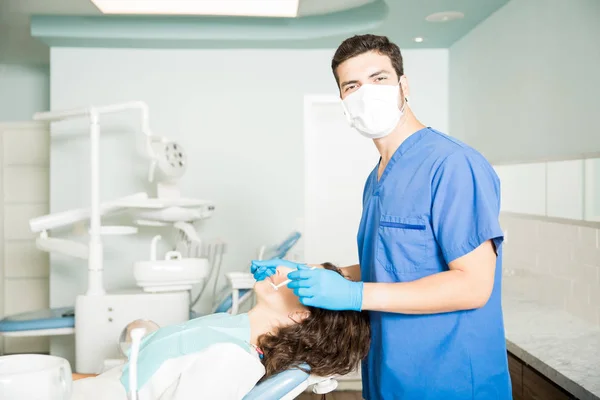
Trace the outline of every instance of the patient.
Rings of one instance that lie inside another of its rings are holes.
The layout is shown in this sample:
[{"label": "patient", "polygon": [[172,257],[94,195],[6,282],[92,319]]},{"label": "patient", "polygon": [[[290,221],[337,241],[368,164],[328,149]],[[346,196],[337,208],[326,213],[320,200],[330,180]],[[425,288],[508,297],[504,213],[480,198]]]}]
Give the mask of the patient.
[{"label": "patient", "polygon": [[[367,314],[353,311],[335,311],[303,306],[291,290],[284,286],[275,291],[268,282],[270,281],[276,285],[286,280],[291,269],[279,266],[276,274],[255,285],[257,304],[249,313],[252,332],[259,347],[264,353],[263,363],[266,370],[265,379],[280,372],[304,363],[308,364],[312,373],[319,376],[342,375],[352,372],[367,354],[370,342],[370,331]],[[329,263],[323,263],[323,267],[341,273],[339,269]],[[269,329],[268,323],[272,323],[273,329]]]},{"label": "patient", "polygon": [[[144,338],[139,354],[138,375],[139,398],[143,400],[174,400],[216,398],[228,400],[242,399],[256,383],[288,369],[308,365],[311,373],[319,376],[344,375],[354,370],[369,351],[370,331],[367,313],[351,311],[333,311],[303,306],[293,292],[285,286],[275,290],[270,283],[278,284],[286,280],[291,269],[278,266],[276,274],[255,284],[256,304],[248,313],[232,316],[228,314],[215,314],[191,320],[184,324],[165,327]],[[125,399],[128,388],[129,364],[91,379],[85,379],[74,382],[73,400],[110,398]],[[335,266],[326,262],[323,267],[341,273]]]}]

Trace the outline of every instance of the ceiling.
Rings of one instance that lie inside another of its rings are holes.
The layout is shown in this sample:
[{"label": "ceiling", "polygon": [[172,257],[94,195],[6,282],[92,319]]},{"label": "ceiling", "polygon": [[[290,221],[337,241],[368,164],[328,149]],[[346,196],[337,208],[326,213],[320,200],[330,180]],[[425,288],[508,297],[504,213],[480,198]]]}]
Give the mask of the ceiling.
[{"label": "ceiling", "polygon": [[[89,0],[0,0],[0,63],[48,64],[49,58],[48,44],[31,36],[30,22],[33,15],[69,16],[61,19],[46,17],[56,23],[78,23],[80,30],[106,28],[111,23],[127,23],[129,33],[132,22],[141,22],[145,28],[154,27],[153,31],[171,32],[175,29],[182,30],[181,26],[193,27],[196,36],[193,41],[187,41],[185,46],[180,41],[171,40],[167,47],[224,48],[334,48],[346,37],[352,34],[368,32],[387,35],[402,48],[447,48],[509,1],[505,0],[398,0],[378,0],[359,9],[326,15],[310,16],[284,21],[272,19],[195,17],[127,17],[103,16]],[[459,11],[466,15],[462,19],[439,23],[426,22],[425,16],[441,11]],[[148,36],[145,43],[130,41],[119,41],[125,46],[138,47],[161,43],[160,47],[165,46],[164,38]],[[68,43],[48,42],[54,45],[101,45],[100,41],[87,43],[81,41]],[[414,42],[414,37],[424,37],[423,43]],[[91,16],[95,18],[76,18],[76,16]],[[331,28],[335,26],[340,28],[336,31]],[[289,34],[294,29],[295,34]]]}]

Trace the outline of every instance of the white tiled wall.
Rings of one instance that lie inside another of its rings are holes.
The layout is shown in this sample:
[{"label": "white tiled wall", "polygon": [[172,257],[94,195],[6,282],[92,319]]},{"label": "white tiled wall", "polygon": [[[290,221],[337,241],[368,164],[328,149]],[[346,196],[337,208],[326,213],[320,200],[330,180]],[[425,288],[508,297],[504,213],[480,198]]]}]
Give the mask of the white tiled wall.
[{"label": "white tiled wall", "polygon": [[[29,230],[28,219],[47,213],[49,200],[49,134],[45,125],[32,123],[20,123],[18,124],[0,124],[0,144],[2,160],[0,164],[0,187],[2,203],[0,217],[2,228],[0,232],[0,315],[4,316],[47,308],[49,300],[49,264],[48,255],[36,249],[34,241],[35,236]],[[4,338],[0,343],[0,349],[4,354],[27,352],[48,352],[48,338]]]},{"label": "white tiled wall", "polygon": [[505,285],[511,285],[516,281],[533,299],[548,306],[564,310],[600,327],[600,230],[592,227],[572,225],[504,214],[501,218],[503,228],[507,234],[507,242],[504,248],[504,262],[503,269],[515,271],[515,278],[505,279]]},{"label": "white tiled wall", "polygon": [[501,181],[502,191],[501,205],[504,212],[543,216],[547,217],[600,222],[600,186],[598,178],[600,174],[600,157],[591,159],[583,159],[500,165],[494,167]]},{"label": "white tiled wall", "polygon": [[555,217],[579,220],[584,219],[584,205],[583,201],[584,191],[584,168],[585,160],[579,160],[559,161],[547,163],[547,215]]},{"label": "white tiled wall", "polygon": [[546,167],[545,163],[534,163],[530,164],[506,165],[495,166],[495,169],[501,182],[501,200],[502,210],[512,212],[537,215],[546,215]]}]

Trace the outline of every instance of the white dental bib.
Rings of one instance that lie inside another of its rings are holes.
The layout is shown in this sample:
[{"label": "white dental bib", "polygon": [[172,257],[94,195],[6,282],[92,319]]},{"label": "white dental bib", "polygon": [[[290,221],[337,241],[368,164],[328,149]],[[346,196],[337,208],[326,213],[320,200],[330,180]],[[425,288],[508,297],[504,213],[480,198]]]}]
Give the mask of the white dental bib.
[{"label": "white dental bib", "polygon": [[[256,352],[250,345],[250,326],[247,314],[232,315],[221,313],[190,320],[184,323],[165,327],[153,332],[142,340],[137,363],[137,392],[139,400],[155,400],[242,399],[255,385],[264,374],[265,370]],[[95,378],[74,382],[72,400],[126,399],[129,392],[129,375],[131,366],[127,363]]]},{"label": "white dental bib", "polygon": [[[138,393],[139,400],[178,400],[223,399],[240,400],[249,393],[266,371],[255,353],[246,351],[236,344],[228,343],[217,343],[198,353],[191,354],[166,361]],[[120,380],[123,367],[116,367],[97,377],[79,380],[73,383],[73,394],[70,400],[127,400],[128,396]]]}]

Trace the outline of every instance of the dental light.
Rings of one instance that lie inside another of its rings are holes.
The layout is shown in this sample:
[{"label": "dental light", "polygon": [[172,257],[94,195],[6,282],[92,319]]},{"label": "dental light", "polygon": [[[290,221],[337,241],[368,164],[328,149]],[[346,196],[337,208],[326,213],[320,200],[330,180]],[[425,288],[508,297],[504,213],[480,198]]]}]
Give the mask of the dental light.
[{"label": "dental light", "polygon": [[183,176],[187,168],[187,159],[186,154],[182,146],[175,142],[169,141],[165,138],[159,137],[149,137],[147,146],[148,154],[151,161],[150,164],[148,178],[149,182],[156,182],[157,186],[157,197],[179,197],[179,192],[176,185],[177,181]]}]

